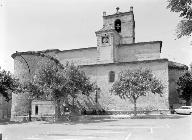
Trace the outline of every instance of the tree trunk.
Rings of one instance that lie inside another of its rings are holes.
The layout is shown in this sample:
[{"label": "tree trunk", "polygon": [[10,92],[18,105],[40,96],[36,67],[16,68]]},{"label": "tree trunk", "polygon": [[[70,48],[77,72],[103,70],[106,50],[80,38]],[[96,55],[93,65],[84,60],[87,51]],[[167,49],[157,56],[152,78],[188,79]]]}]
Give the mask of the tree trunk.
[{"label": "tree trunk", "polygon": [[58,119],[58,112],[57,109],[58,111],[57,107],[58,109],[57,101],[55,101],[55,121],[59,120]]},{"label": "tree trunk", "polygon": [[134,99],[134,116],[138,115],[137,114],[137,110],[136,103],[136,99]]},{"label": "tree trunk", "polygon": [[75,97],[73,97],[73,108],[74,110],[75,98]]},{"label": "tree trunk", "polygon": [[60,102],[61,101],[57,100],[55,102],[55,121],[59,120],[60,116]]},{"label": "tree trunk", "polygon": [[32,101],[33,100],[29,99],[29,110],[28,114],[29,118],[28,117],[29,121],[33,120],[31,118],[32,108],[31,103],[32,105]]},{"label": "tree trunk", "polygon": [[186,101],[186,106],[191,106],[191,100],[189,99],[187,100]]},{"label": "tree trunk", "polygon": [[97,105],[98,101],[97,97],[98,95],[97,96],[98,93],[96,89],[95,101]]}]

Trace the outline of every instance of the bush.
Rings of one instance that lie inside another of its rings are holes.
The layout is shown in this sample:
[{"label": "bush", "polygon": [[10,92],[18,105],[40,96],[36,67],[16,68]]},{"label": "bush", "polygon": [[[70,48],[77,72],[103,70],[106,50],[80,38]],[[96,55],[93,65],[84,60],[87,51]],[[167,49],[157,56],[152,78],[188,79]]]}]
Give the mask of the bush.
[{"label": "bush", "polygon": [[87,111],[87,110],[83,108],[81,112],[82,115],[106,115],[106,111],[103,109],[97,110],[95,109],[91,111]]}]

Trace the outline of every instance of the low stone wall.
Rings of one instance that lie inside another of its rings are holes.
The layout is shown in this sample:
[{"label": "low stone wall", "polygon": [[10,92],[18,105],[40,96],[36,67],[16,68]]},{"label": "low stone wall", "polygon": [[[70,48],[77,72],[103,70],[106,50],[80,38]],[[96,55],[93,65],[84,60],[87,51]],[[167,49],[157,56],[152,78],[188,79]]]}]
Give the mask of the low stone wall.
[{"label": "low stone wall", "polygon": [[[97,115],[99,114],[92,114],[92,112],[88,110],[86,115],[67,115],[63,116],[56,121],[86,121],[90,120],[107,119],[123,119],[130,118],[130,116],[133,116],[134,112],[132,111],[105,111],[105,114]],[[137,111],[137,114],[140,115],[167,115],[171,114],[170,111],[171,110],[154,110],[150,111]],[[55,116],[53,115],[49,115],[51,116],[32,116],[32,121],[42,121],[55,122]],[[15,116],[14,119],[14,121],[19,122],[27,122],[29,121],[29,117],[27,116]]]},{"label": "low stone wall", "polygon": [[[137,114],[168,114],[171,112],[168,110],[154,110],[150,111],[146,110],[147,111],[144,110],[142,111],[137,111]],[[129,115],[134,114],[134,111],[106,111],[107,114],[116,115]]]},{"label": "low stone wall", "polygon": [[27,122],[29,120],[28,116],[15,116],[13,117],[12,115],[11,121],[20,122]]},{"label": "low stone wall", "polygon": [[[36,117],[32,116],[31,119],[33,121],[43,121],[54,122],[55,120],[55,116],[40,116]],[[13,118],[12,121],[19,122],[28,122],[29,120],[29,116],[14,116],[14,120]]]},{"label": "low stone wall", "polygon": [[[134,114],[134,111],[130,111],[118,110],[110,110],[102,112],[94,110],[95,111],[86,111],[86,114],[83,114],[83,111],[82,114],[83,115],[129,115]],[[139,110],[137,112],[137,114],[170,114],[170,110],[166,109],[168,110],[149,110],[151,111],[147,110],[141,110],[143,111]]]}]

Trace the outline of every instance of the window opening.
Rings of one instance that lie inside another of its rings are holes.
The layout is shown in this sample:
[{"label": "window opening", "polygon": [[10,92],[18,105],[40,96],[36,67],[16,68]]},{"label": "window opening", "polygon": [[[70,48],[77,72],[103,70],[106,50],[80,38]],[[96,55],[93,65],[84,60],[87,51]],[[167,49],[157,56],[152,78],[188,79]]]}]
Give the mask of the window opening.
[{"label": "window opening", "polygon": [[115,20],[115,25],[114,23],[115,27],[115,29],[119,34],[121,31],[121,21],[122,20],[119,19]]},{"label": "window opening", "polygon": [[36,105],[35,108],[35,115],[38,115],[38,105]]},{"label": "window opening", "polygon": [[110,71],[109,74],[109,82],[114,82],[115,80],[115,72],[114,71]]}]

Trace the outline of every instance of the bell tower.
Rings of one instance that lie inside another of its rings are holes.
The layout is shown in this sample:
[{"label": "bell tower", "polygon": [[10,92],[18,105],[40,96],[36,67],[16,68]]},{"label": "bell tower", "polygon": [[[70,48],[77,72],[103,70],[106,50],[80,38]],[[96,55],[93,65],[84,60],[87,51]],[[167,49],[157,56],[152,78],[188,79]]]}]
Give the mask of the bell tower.
[{"label": "bell tower", "polygon": [[134,18],[133,7],[130,7],[130,11],[126,12],[119,12],[119,7],[116,8],[116,13],[112,15],[106,15],[106,12],[104,12],[105,14],[103,16],[103,26],[111,26],[109,27],[113,28],[120,34],[121,38],[121,44],[128,44],[135,43],[135,22]]},{"label": "bell tower", "polygon": [[117,61],[117,49],[120,44],[130,44],[135,43],[135,24],[133,11],[133,7],[130,7],[130,11],[128,12],[119,12],[119,7],[116,8],[116,13],[111,15],[106,15],[106,12],[103,12],[103,28],[95,32],[97,37],[97,44],[98,58],[98,62],[101,63],[113,63]]},{"label": "bell tower", "polygon": [[117,47],[120,43],[120,36],[115,29],[111,29],[106,27],[107,28],[104,28],[96,32],[97,40],[97,46],[98,58],[98,62],[101,63],[112,63],[116,62],[117,58]]}]

